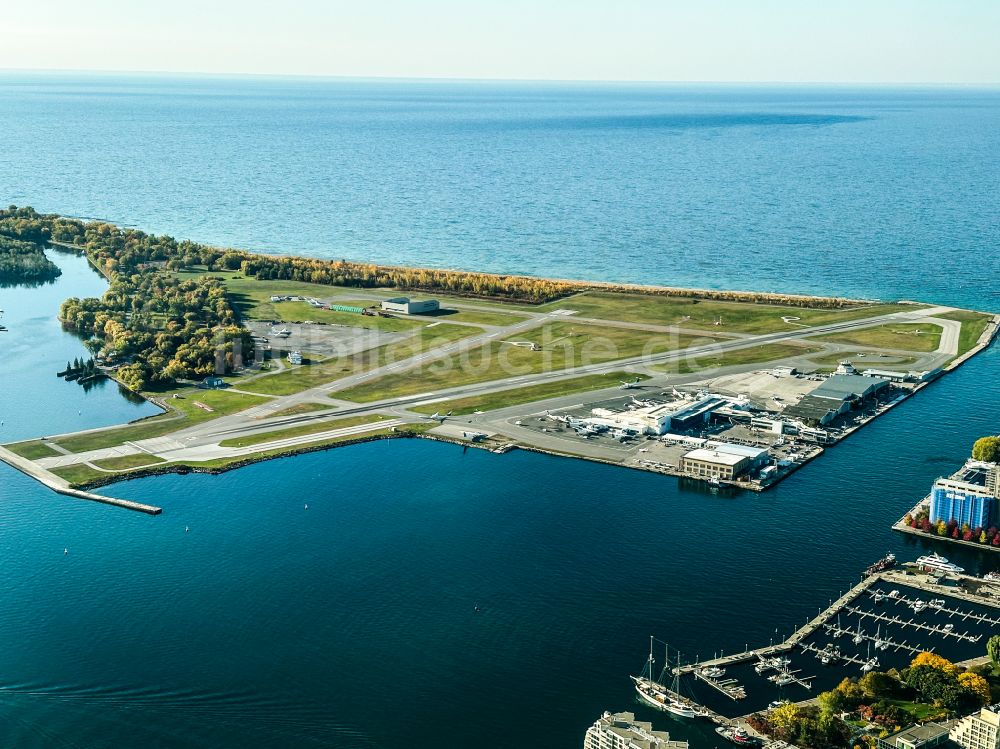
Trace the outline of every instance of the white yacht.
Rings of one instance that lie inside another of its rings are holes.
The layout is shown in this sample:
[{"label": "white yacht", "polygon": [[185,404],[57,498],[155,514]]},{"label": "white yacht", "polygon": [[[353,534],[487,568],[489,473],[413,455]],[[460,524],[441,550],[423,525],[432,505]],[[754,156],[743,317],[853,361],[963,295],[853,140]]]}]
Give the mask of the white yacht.
[{"label": "white yacht", "polygon": [[926,570],[950,573],[963,573],[964,569],[950,562],[942,556],[932,552],[931,554],[920,557],[916,561],[916,565]]}]

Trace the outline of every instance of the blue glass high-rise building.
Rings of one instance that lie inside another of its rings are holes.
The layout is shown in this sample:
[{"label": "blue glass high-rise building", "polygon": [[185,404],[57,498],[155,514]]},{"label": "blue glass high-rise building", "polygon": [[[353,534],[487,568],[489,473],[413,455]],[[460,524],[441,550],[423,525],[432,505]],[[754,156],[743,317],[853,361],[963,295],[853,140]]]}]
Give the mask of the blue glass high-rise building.
[{"label": "blue glass high-rise building", "polygon": [[995,498],[984,486],[948,479],[938,479],[932,488],[931,495],[929,518],[933,524],[941,520],[946,522],[955,521],[961,526],[966,525],[972,528],[990,526],[994,521]]}]

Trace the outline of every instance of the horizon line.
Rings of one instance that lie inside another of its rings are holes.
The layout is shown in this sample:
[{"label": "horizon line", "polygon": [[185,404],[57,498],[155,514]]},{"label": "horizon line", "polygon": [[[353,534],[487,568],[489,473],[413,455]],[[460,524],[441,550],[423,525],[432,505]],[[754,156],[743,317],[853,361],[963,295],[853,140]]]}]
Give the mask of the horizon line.
[{"label": "horizon line", "polygon": [[74,74],[86,76],[109,76],[113,75],[203,78],[257,78],[282,80],[416,82],[574,84],[647,85],[673,85],[680,86],[703,85],[736,86],[831,86],[941,88],[1000,88],[1000,82],[940,81],[881,81],[821,80],[799,81],[767,80],[724,80],[716,79],[694,80],[587,78],[464,77],[460,76],[406,76],[345,74],[230,72],[84,68],[34,68],[0,67],[0,74],[12,73],[45,74]]}]

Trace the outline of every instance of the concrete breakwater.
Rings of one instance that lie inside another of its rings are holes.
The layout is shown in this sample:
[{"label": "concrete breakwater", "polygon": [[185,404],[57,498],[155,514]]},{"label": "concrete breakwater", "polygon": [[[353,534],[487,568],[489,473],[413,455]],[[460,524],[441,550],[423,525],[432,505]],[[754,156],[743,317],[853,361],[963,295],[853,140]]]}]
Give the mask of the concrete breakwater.
[{"label": "concrete breakwater", "polygon": [[32,461],[21,457],[10,451],[0,447],[0,459],[4,462],[43,484],[59,494],[115,506],[152,515],[158,515],[162,513],[162,508],[155,506],[124,499],[105,496],[72,487],[63,479],[41,468]]}]

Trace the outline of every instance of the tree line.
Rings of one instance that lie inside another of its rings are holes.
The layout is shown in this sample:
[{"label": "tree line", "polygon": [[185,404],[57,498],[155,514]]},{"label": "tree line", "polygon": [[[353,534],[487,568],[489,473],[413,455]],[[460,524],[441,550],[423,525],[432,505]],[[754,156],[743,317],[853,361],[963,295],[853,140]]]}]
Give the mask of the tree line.
[{"label": "tree line", "polygon": [[512,275],[420,268],[287,256],[263,255],[149,234],[135,229],[125,229],[103,222],[84,222],[59,216],[38,214],[31,209],[12,207],[0,213],[0,232],[32,241],[57,241],[80,247],[109,275],[121,267],[131,273],[146,264],[157,264],[172,270],[203,266],[214,271],[238,271],[262,280],[288,280],[343,287],[374,288],[384,287],[536,304],[550,301],[586,290],[624,291],[653,296],[669,296],[804,307],[839,308],[858,304],[847,299],[733,291],[703,290],[590,283]]},{"label": "tree line", "polygon": [[0,235],[0,283],[42,283],[54,280],[61,274],[61,270],[50,260],[45,255],[40,245]]}]

